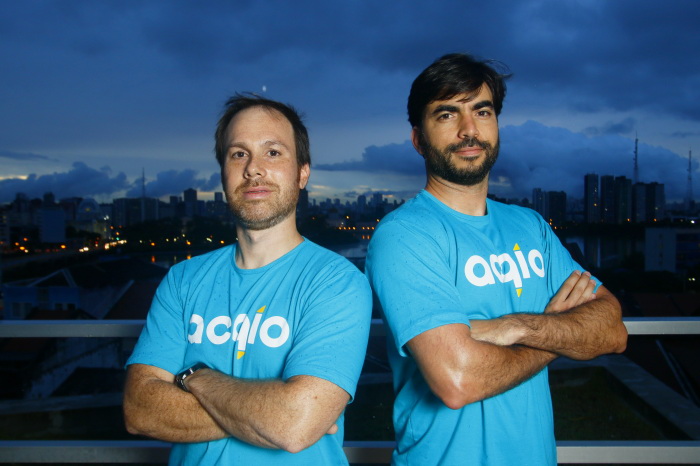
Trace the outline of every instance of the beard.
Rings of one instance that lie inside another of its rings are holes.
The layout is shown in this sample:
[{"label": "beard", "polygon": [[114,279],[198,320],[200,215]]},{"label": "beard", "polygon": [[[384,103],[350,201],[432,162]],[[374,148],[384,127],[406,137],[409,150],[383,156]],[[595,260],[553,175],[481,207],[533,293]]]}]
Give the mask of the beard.
[{"label": "beard", "polygon": [[[500,144],[498,140],[494,146],[487,142],[479,140],[475,138],[469,138],[457,144],[453,144],[449,145],[442,151],[428,142],[421,131],[419,141],[421,149],[424,155],[428,172],[450,182],[466,186],[472,186],[481,183],[487,176],[493,167],[498,157]],[[458,168],[455,164],[451,156],[452,153],[467,147],[473,147],[476,146],[481,147],[484,151],[485,156],[483,162],[479,165],[470,161],[469,166],[462,168]]]},{"label": "beard", "polygon": [[[232,193],[226,192],[226,196],[229,207],[236,219],[236,223],[249,230],[263,230],[273,227],[287,218],[295,211],[299,196],[298,182],[292,186],[284,188],[274,184],[257,181],[249,181],[237,187]],[[254,200],[245,200],[243,196],[244,190],[261,186],[269,187],[273,194],[266,199]]]}]

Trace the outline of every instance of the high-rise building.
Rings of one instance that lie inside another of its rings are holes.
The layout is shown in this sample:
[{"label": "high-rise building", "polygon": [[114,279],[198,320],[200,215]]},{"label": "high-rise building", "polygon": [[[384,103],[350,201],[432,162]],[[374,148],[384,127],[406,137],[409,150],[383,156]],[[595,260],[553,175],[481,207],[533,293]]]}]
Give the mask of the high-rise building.
[{"label": "high-rise building", "polygon": [[360,214],[364,214],[366,210],[367,206],[367,200],[366,196],[362,194],[358,196],[357,201],[357,207],[358,211]]},{"label": "high-rise building", "polygon": [[563,225],[566,219],[566,209],[567,197],[565,192],[561,191],[548,191],[546,196],[547,200],[547,216],[544,218],[553,226],[559,226]]},{"label": "high-rise building", "polygon": [[655,182],[650,183],[638,183],[633,186],[633,220],[638,223],[658,221],[665,217],[665,185]]},{"label": "high-rise building", "polygon": [[184,213],[185,217],[193,217],[197,215],[200,215],[197,197],[197,189],[189,188],[184,191],[183,195],[184,201]]},{"label": "high-rise building", "polygon": [[600,177],[600,196],[601,218],[601,222],[610,224],[615,223],[615,180],[613,175],[605,175]]},{"label": "high-rise building", "polygon": [[141,200],[137,198],[118,198],[113,200],[114,212],[113,225],[121,227],[129,226],[141,222]]},{"label": "high-rise building", "polygon": [[615,204],[614,208],[615,214],[615,223],[619,224],[631,222],[632,218],[632,181],[624,176],[619,176],[615,178],[614,190]]},{"label": "high-rise building", "polygon": [[632,192],[632,220],[636,223],[642,223],[647,221],[647,201],[646,197],[647,191],[647,184],[638,182],[633,185]]},{"label": "high-rise building", "polygon": [[540,214],[543,218],[547,219],[546,198],[546,192],[539,188],[534,188],[532,198],[533,209]]},{"label": "high-rise building", "polygon": [[666,217],[665,206],[665,188],[664,184],[653,182],[646,185],[646,213],[647,221],[658,221]]},{"label": "high-rise building", "polygon": [[584,218],[586,223],[598,223],[600,219],[599,178],[597,174],[586,174],[584,178]]}]

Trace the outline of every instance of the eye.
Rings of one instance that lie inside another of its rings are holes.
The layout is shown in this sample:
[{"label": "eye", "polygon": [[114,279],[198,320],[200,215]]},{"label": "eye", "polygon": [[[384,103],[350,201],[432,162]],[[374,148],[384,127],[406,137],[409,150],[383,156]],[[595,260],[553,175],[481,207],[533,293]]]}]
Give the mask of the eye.
[{"label": "eye", "polygon": [[234,151],[230,154],[230,158],[237,159],[238,159],[242,158],[246,156],[245,152],[241,151]]},{"label": "eye", "polygon": [[437,120],[447,120],[452,117],[452,114],[450,113],[442,113],[437,116]]},{"label": "eye", "polygon": [[492,113],[490,110],[486,110],[482,109],[477,112],[477,116],[483,118],[491,117]]},{"label": "eye", "polygon": [[269,155],[275,157],[275,156],[279,156],[282,154],[279,151],[272,149],[268,152]]}]

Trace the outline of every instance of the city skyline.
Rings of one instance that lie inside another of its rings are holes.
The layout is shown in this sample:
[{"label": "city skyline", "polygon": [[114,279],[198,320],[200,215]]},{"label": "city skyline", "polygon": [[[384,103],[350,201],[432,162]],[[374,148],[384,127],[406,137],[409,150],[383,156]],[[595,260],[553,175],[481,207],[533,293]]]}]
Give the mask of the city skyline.
[{"label": "city skyline", "polygon": [[[412,79],[430,62],[446,52],[463,51],[504,62],[513,73],[501,118],[501,156],[492,175],[491,192],[505,198],[529,197],[534,187],[580,196],[585,173],[597,172],[632,178],[634,139],[639,136],[640,181],[665,183],[669,202],[684,200],[690,149],[700,146],[698,95],[700,64],[696,54],[700,41],[695,31],[700,13],[685,1],[667,5],[655,0],[563,4],[553,1],[519,3],[493,2],[480,7],[477,18],[446,13],[465,10],[459,1],[434,6],[387,4],[345,6],[314,1],[293,7],[282,2],[241,6],[219,1],[200,6],[178,1],[125,4],[39,1],[6,4],[7,15],[0,21],[0,59],[5,65],[0,84],[10,91],[0,104],[4,124],[0,129],[0,203],[10,202],[18,191],[35,198],[50,190],[58,197],[92,197],[102,202],[115,197],[140,195],[143,170],[148,196],[165,198],[191,187],[210,194],[222,188],[212,149],[214,126],[224,100],[236,91],[251,91],[295,105],[305,114],[311,137],[313,165],[309,189],[312,199],[348,198],[375,191],[407,199],[424,186],[423,161],[410,145],[404,105]],[[297,20],[290,8],[304,8],[308,14]],[[699,163],[691,161],[691,173],[696,181]]]}]

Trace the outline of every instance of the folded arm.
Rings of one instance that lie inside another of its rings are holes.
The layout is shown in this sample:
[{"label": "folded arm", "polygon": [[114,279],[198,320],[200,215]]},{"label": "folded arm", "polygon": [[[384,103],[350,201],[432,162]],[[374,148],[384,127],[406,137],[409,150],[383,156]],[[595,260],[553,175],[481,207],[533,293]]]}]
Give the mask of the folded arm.
[{"label": "folded arm", "polygon": [[[408,345],[432,391],[449,407],[456,409],[473,402],[488,398],[513,388],[531,377],[542,369],[558,355],[549,348],[528,347],[511,335],[519,332],[509,333],[503,330],[505,318],[486,320],[471,320],[470,327],[460,324],[453,324],[435,328],[421,334],[409,341]],[[593,293],[595,285],[589,275],[574,272],[562,285],[545,309],[548,314],[560,314],[597,299],[597,295]]]},{"label": "folded arm", "polygon": [[129,367],[124,404],[125,418],[129,432],[173,442],[201,442],[232,436],[256,446],[298,452],[318,441],[324,434],[338,431],[335,423],[349,400],[347,392],[330,382],[311,376],[295,376],[286,381],[274,380],[247,380],[235,378],[210,369],[202,369],[189,376],[185,382],[191,393],[184,392],[173,384],[174,376],[168,372],[152,366],[135,364]]},{"label": "folded arm", "polygon": [[170,442],[200,442],[216,440],[230,436],[207,412],[193,395],[182,390],[175,385],[173,374],[157,367],[143,364],[133,364],[128,367],[123,406],[126,427],[129,432],[136,435],[142,435]]},{"label": "folded arm", "polygon": [[432,392],[452,409],[458,409],[467,404],[488,398],[513,388],[537,373],[557,356],[552,353],[522,346],[500,346],[472,339],[470,328],[463,324],[449,324],[429,330],[411,339],[407,344]]},{"label": "folded arm", "polygon": [[627,338],[627,331],[622,321],[620,305],[614,295],[601,285],[591,299],[575,298],[576,305],[567,307],[563,304],[562,290],[592,289],[590,274],[574,272],[566,281],[542,314],[511,314],[495,319],[472,322],[472,337],[478,340],[504,346],[518,344],[551,352],[577,360],[587,360],[608,353],[619,353],[625,350]]},{"label": "folded arm", "polygon": [[186,379],[187,386],[203,407],[228,433],[235,437],[258,446],[280,449],[295,453],[312,445],[327,433],[334,433],[338,430],[335,424],[349,400],[349,394],[333,383],[313,376],[295,376],[286,381],[276,380],[250,380],[234,378],[210,369],[201,369]]}]

